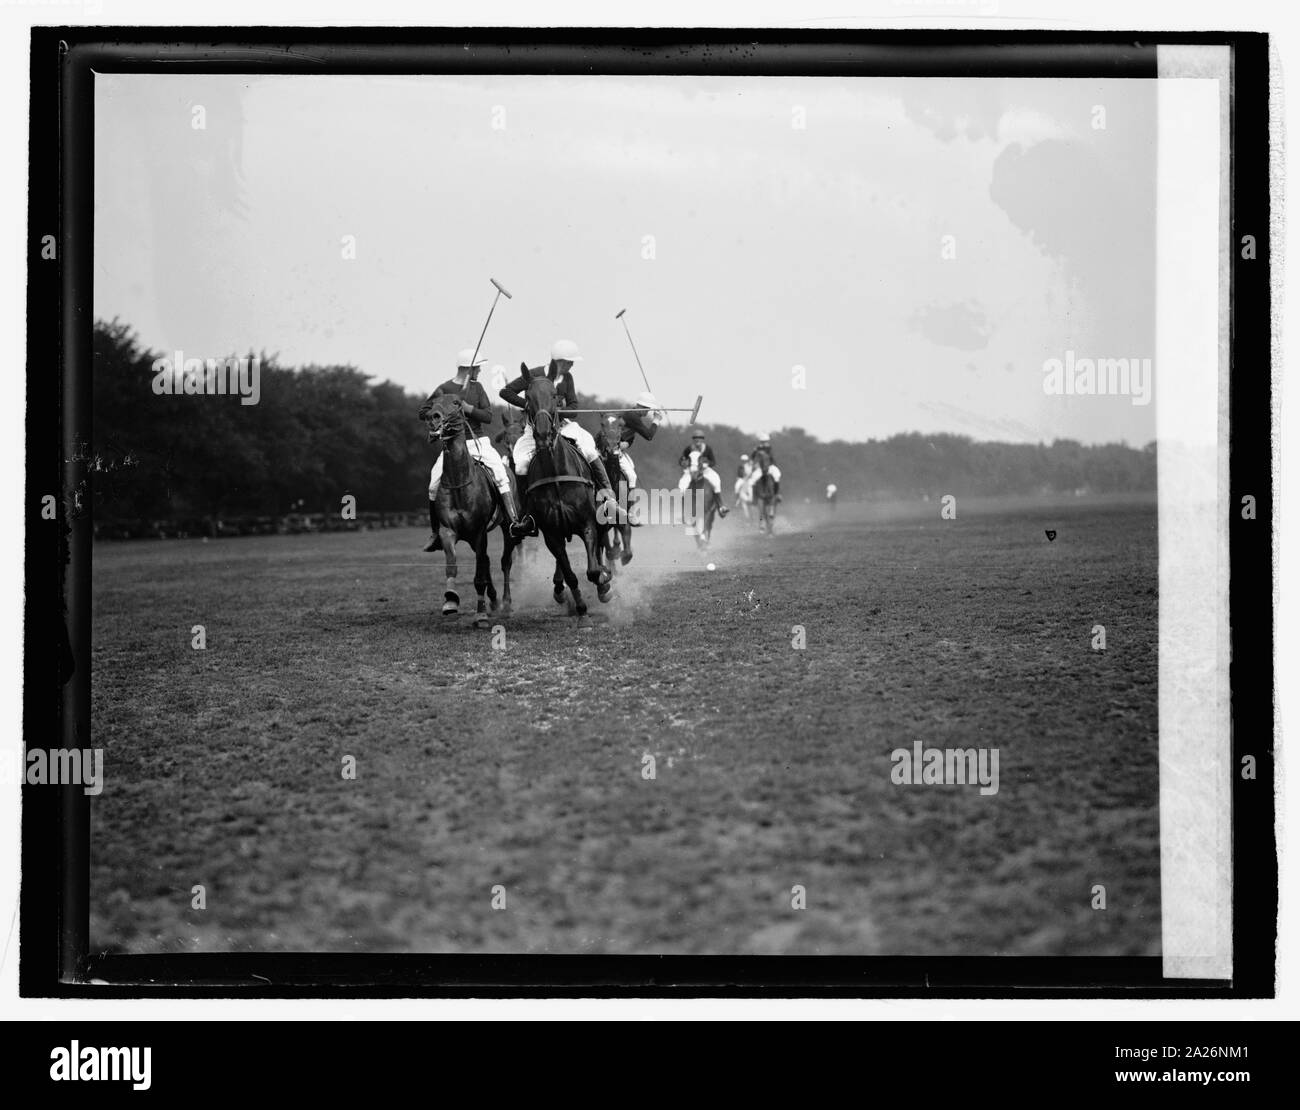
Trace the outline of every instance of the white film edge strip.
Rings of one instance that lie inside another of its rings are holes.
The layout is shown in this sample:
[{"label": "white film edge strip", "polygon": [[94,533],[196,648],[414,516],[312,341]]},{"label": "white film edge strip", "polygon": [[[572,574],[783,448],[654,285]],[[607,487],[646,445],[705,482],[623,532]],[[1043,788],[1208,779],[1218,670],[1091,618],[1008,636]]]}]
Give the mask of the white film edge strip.
[{"label": "white film edge strip", "polygon": [[1231,53],[1220,47],[1160,47],[1158,68],[1156,410],[1158,448],[1159,548],[1159,615],[1158,672],[1162,957],[1166,978],[1229,979],[1232,974],[1232,866],[1228,514],[1231,510],[1228,463],[1228,360],[1231,245],[1228,126]]}]

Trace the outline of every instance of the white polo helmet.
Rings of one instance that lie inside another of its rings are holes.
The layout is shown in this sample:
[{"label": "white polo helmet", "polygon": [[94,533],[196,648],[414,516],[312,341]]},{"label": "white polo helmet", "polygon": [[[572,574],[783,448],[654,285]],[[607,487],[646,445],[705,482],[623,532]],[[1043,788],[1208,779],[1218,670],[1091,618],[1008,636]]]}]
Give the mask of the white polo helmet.
[{"label": "white polo helmet", "polygon": [[553,344],[550,354],[551,360],[562,360],[572,362],[583,361],[577,343],[567,339],[559,339]]},{"label": "white polo helmet", "polygon": [[769,444],[771,441],[771,437],[769,433],[762,433],[758,438],[759,444]]},{"label": "white polo helmet", "polygon": [[747,454],[742,454],[739,459],[743,462],[749,461],[750,456]]},{"label": "white polo helmet", "polygon": [[658,408],[658,403],[653,394],[647,391],[643,391],[635,398],[635,404],[644,407],[654,409]]},{"label": "white polo helmet", "polygon": [[477,367],[487,362],[486,358],[480,357],[476,358],[474,348],[463,348],[458,354],[457,359],[457,368]]}]

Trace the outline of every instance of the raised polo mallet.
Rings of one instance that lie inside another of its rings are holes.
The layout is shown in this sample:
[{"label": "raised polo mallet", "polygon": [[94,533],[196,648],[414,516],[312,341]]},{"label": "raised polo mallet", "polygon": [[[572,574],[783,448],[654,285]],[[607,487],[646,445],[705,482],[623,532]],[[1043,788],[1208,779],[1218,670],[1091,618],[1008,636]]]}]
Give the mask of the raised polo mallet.
[{"label": "raised polo mallet", "polygon": [[471,377],[477,377],[476,369],[473,364],[477,359],[477,355],[496,306],[502,294],[508,299],[512,299],[512,295],[495,279],[490,277],[489,279],[497,291],[478,341],[476,344],[471,362]]},{"label": "raised polo mallet", "polygon": [[[620,320],[623,325],[631,346],[645,385],[647,392],[653,393],[643,367],[625,319],[623,319],[626,309],[622,309],[616,315],[616,319]],[[665,411],[670,427],[672,424],[671,416],[667,416],[666,409]]]}]

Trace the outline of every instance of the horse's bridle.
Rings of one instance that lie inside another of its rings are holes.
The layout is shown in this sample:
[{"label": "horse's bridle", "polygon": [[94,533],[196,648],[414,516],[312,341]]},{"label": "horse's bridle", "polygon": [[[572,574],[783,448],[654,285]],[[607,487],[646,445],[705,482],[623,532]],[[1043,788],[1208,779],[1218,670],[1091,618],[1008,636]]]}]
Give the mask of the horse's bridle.
[{"label": "horse's bridle", "polygon": [[[458,438],[467,439],[468,435],[468,423],[460,407],[453,407],[447,415],[441,417],[441,421],[437,434],[444,445]],[[454,484],[444,481],[440,484],[441,488],[452,490],[464,489],[474,481],[475,473],[471,467],[468,478],[462,483]]]}]

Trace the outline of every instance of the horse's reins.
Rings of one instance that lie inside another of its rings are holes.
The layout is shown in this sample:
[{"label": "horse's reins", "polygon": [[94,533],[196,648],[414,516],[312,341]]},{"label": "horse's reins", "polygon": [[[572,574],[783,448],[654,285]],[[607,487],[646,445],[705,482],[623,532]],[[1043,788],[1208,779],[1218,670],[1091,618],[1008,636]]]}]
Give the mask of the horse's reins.
[{"label": "horse's reins", "polygon": [[[535,479],[530,481],[528,485],[529,492],[541,486],[566,482],[574,482],[586,485],[594,489],[594,482],[590,479],[577,475],[564,474]],[[548,437],[554,442],[562,435],[559,430],[560,420],[558,414],[548,413],[551,419],[551,430]],[[526,404],[524,411],[528,421],[532,427],[536,438],[536,412],[529,412]],[[553,445],[547,449],[554,450]]]},{"label": "horse's reins", "polygon": [[[453,410],[450,416],[444,418],[438,434],[440,439],[446,444],[457,438],[467,438],[468,424],[461,410]],[[471,467],[468,477],[465,482],[453,484],[443,481],[441,487],[451,490],[457,490],[464,489],[474,481],[475,473]],[[470,455],[471,465],[474,460]],[[466,455],[470,456],[467,448]]]}]

